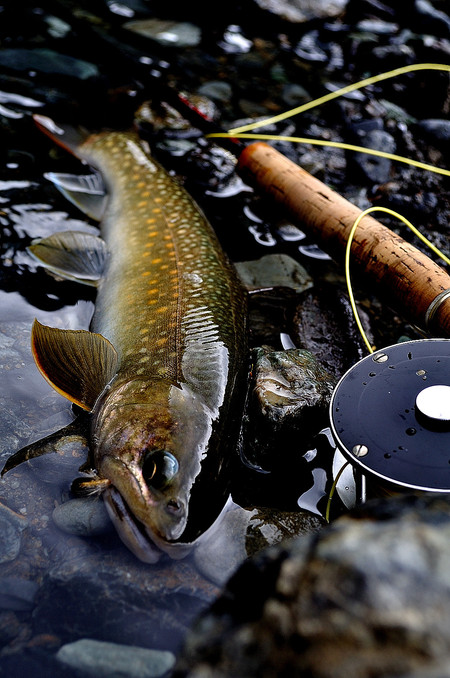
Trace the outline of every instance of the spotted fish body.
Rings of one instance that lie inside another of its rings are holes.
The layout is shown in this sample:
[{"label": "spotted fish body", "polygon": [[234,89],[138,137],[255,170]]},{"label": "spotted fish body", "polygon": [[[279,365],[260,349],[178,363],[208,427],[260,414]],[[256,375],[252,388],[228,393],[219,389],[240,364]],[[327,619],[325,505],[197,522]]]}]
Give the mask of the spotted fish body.
[{"label": "spotted fish body", "polygon": [[[193,200],[147,152],[137,135],[130,133],[106,133],[89,137],[77,150],[77,156],[100,170],[110,196],[101,223],[101,235],[106,247],[104,271],[99,280],[95,310],[90,333],[53,330],[37,326],[34,336],[34,353],[39,368],[56,389],[91,412],[91,451],[97,474],[109,484],[104,494],[109,510],[124,541],[144,560],[157,560],[152,549],[146,554],[147,537],[165,551],[168,545],[192,542],[213,523],[227,500],[228,463],[235,443],[236,419],[234,406],[239,410],[246,359],[246,296],[212,229]],[[74,376],[81,381],[76,398],[63,382],[64,362],[80,365],[90,361],[91,348],[79,348],[86,336],[106,353],[98,361],[109,368],[95,367],[97,387],[92,387],[94,396],[82,395],[89,390],[88,378]],[[48,354],[62,350],[62,355],[76,354],[60,360],[56,370]],[[70,351],[59,347],[67,342],[74,344]]]}]

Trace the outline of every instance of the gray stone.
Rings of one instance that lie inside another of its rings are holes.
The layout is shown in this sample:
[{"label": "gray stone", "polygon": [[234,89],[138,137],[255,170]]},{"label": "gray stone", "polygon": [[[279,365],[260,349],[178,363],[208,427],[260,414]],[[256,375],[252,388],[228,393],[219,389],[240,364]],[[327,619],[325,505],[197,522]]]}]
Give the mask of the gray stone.
[{"label": "gray stone", "polygon": [[62,646],[58,651],[56,657],[62,663],[74,669],[81,671],[87,677],[99,678],[103,676],[110,678],[157,678],[163,675],[172,668],[175,658],[171,652],[154,650],[133,646],[122,645],[88,639],[82,639]]},{"label": "gray stone", "polygon": [[94,497],[78,498],[72,499],[57,506],[54,510],[52,516],[55,523],[64,532],[78,536],[96,536],[101,535],[113,530],[112,524],[103,501],[99,495]]},{"label": "gray stone", "polygon": [[321,678],[393,678],[397,676],[441,678],[448,675],[450,634],[450,498],[445,495],[421,495],[372,501],[353,513],[339,519],[320,532],[267,550],[243,565],[229,582],[222,596],[199,620],[188,636],[172,678],[225,678],[237,676],[273,678],[277,676],[291,676]]},{"label": "gray stone", "polygon": [[417,125],[417,130],[426,140],[440,148],[442,147],[447,150],[450,149],[450,121],[443,119],[428,119],[420,121]]}]

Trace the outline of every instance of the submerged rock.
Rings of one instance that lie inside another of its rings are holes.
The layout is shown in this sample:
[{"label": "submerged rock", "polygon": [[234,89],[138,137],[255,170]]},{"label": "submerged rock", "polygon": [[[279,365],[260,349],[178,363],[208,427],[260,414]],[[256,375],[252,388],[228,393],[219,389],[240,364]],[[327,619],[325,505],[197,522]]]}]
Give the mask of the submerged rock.
[{"label": "submerged rock", "polygon": [[54,546],[59,549],[58,562],[51,567],[45,577],[36,598],[36,607],[33,614],[35,631],[40,634],[57,636],[63,644],[84,638],[175,651],[193,620],[217,594],[217,587],[202,578],[188,560],[174,561],[163,559],[156,565],[150,566],[139,561],[126,549],[119,544],[115,534],[94,540],[73,540],[64,545]]},{"label": "submerged rock", "polygon": [[114,529],[105,507],[104,503],[100,496],[94,497],[76,498],[58,505],[53,512],[52,516],[54,521],[59,528],[65,532],[78,536],[95,536],[104,534]]},{"label": "submerged rock", "polygon": [[320,532],[267,550],[243,565],[229,582],[223,594],[200,619],[189,634],[172,678],[225,678],[237,676],[272,678],[283,676],[302,676],[312,678],[392,678],[406,675],[410,678],[448,675],[450,634],[450,571],[447,566],[450,556],[450,502],[447,496],[423,495],[377,500],[342,518]]},{"label": "submerged rock", "polygon": [[0,504],[0,563],[12,561],[18,556],[21,546],[21,533],[28,525],[28,520],[23,516],[15,512],[3,504]]},{"label": "submerged rock", "polygon": [[58,661],[69,667],[83,672],[83,676],[97,678],[104,676],[111,678],[157,678],[163,675],[173,666],[175,659],[174,655],[169,652],[154,650],[133,646],[97,641],[89,639],[83,639],[64,645],[58,651],[56,657]]},{"label": "submerged rock", "polygon": [[33,609],[35,596],[39,587],[37,583],[18,577],[5,577],[0,579],[0,609],[18,612],[28,611]]}]

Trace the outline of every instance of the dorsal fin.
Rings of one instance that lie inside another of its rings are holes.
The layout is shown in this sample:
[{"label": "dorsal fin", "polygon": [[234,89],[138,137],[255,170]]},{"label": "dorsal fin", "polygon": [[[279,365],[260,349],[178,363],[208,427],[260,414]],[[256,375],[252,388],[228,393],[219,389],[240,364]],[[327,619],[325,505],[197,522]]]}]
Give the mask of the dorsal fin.
[{"label": "dorsal fin", "polygon": [[67,231],[56,233],[46,238],[34,240],[26,250],[48,270],[64,278],[76,281],[91,286],[96,286],[103,275],[107,257],[107,249],[105,243],[100,237],[80,231]]},{"label": "dorsal fin", "polygon": [[92,410],[98,397],[116,373],[118,360],[116,351],[110,342],[101,335],[83,330],[64,330],[43,325],[36,320],[33,325],[31,338],[33,355],[37,366],[44,377],[56,391],[88,412]]}]

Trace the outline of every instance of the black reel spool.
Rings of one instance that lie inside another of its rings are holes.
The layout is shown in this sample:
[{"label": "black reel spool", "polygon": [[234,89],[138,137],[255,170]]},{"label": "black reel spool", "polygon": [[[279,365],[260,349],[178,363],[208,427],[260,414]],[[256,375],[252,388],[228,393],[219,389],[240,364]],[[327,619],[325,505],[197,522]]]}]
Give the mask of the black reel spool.
[{"label": "black reel spool", "polygon": [[336,489],[343,502],[349,508],[366,500],[366,488],[377,494],[389,492],[422,491],[450,493],[450,339],[428,339],[401,343],[379,350],[363,359],[349,370],[337,384],[330,403],[330,416],[331,428],[337,447],[333,465],[333,473],[335,480],[346,462],[351,462],[343,470],[336,483]]}]

